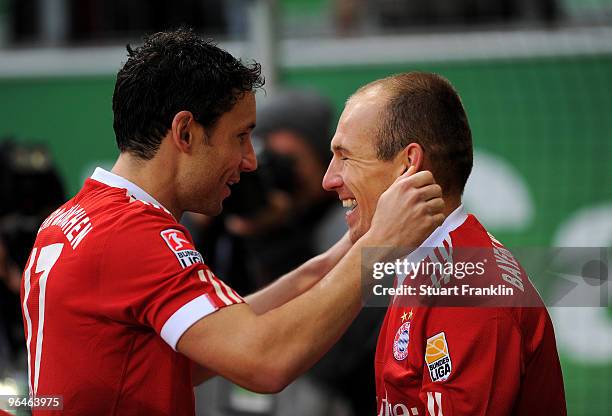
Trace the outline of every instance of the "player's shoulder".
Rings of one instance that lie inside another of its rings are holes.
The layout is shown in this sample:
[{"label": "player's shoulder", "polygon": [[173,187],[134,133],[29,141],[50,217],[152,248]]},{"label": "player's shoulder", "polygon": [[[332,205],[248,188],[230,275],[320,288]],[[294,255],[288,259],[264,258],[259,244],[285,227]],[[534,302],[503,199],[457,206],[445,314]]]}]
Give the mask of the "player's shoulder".
[{"label": "player's shoulder", "polygon": [[[196,263],[203,263],[203,258],[196,248],[189,232],[186,227],[179,223],[161,207],[142,201],[132,201],[118,216],[112,229],[108,231],[109,235],[105,247],[105,259],[116,266],[121,264],[124,269],[132,270],[137,269],[142,272],[146,270],[150,273],[184,269]],[[124,258],[131,258],[132,260],[126,262]],[[132,261],[135,257],[138,261]]]},{"label": "player's shoulder", "polygon": [[127,223],[130,225],[137,225],[146,228],[154,228],[172,226],[179,226],[176,220],[170,212],[160,205],[141,200],[128,196],[123,214],[122,221]]},{"label": "player's shoulder", "polygon": [[188,233],[184,226],[178,223],[174,217],[162,207],[145,201],[137,200],[132,199],[127,202],[118,210],[117,215],[114,221],[115,224],[112,229],[112,234],[117,238],[123,239],[128,238],[134,240],[140,240],[144,243],[152,243],[151,238],[155,237],[160,238],[164,231],[169,230],[176,230],[184,235]]},{"label": "player's shoulder", "polygon": [[[511,251],[481,224],[474,215],[469,214],[463,224],[449,233],[450,241],[453,248],[453,260],[472,261],[480,260],[485,263],[489,263],[485,271],[491,272],[493,269],[500,272],[507,273],[513,276],[526,276],[525,272],[520,264]],[[498,266],[494,269],[492,265]]]},{"label": "player's shoulder", "polygon": [[465,220],[462,224],[452,231],[449,234],[453,247],[492,247],[493,243],[492,240],[492,236],[473,214],[467,214]]},{"label": "player's shoulder", "polygon": [[[468,284],[475,289],[474,293],[491,293],[490,297],[477,297],[491,306],[510,307],[542,307],[542,301],[537,291],[530,280],[527,272],[520,263],[516,255],[483,226],[471,213],[464,223],[450,234],[453,248],[452,256],[455,263],[470,263],[482,266],[477,268],[478,272],[471,274],[469,279],[464,279],[462,283]],[[515,313],[511,313],[516,319]]]},{"label": "player's shoulder", "polygon": [[168,224],[176,223],[176,221],[170,212],[161,205],[136,198],[130,194],[127,189],[110,186],[92,179],[88,179],[82,191],[73,198],[74,202],[89,207],[91,211],[94,211],[96,216],[113,222],[115,227],[122,227],[126,223],[130,226],[138,225],[143,226],[151,225]]},{"label": "player's shoulder", "polygon": [[107,247],[126,247],[141,246],[140,251],[164,242],[160,234],[166,229],[179,229],[183,234],[187,234],[187,230],[179,224],[169,211],[159,204],[135,198],[126,189],[110,186],[92,179],[88,179],[82,191],[74,197],[71,203],[80,205],[85,208],[91,218],[97,237],[105,239]]},{"label": "player's shoulder", "polygon": [[453,247],[459,248],[463,247],[468,248],[499,249],[508,250],[500,240],[499,240],[490,232],[483,225],[473,214],[467,214],[464,222],[458,227],[449,233],[450,238]]}]

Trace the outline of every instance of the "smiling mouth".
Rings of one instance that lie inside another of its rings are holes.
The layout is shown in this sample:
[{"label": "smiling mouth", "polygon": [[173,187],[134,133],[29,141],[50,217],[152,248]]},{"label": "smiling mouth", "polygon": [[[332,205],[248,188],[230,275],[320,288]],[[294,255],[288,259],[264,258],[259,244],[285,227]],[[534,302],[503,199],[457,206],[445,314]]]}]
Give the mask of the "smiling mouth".
[{"label": "smiling mouth", "polygon": [[347,208],[347,213],[349,213],[353,211],[357,206],[358,204],[356,200],[357,199],[348,198],[350,199],[344,199],[342,200],[342,204],[344,208]]}]

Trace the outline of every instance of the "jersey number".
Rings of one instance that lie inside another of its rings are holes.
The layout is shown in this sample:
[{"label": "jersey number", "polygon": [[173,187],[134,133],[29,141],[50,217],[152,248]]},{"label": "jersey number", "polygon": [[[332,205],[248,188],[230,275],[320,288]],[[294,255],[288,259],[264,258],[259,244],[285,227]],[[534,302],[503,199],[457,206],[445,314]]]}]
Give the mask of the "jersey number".
[{"label": "jersey number", "polygon": [[[36,262],[37,248],[34,248],[31,254],[30,259],[24,274],[24,292],[23,309],[26,322],[27,340],[29,383],[30,394],[35,395],[37,391],[40,372],[40,364],[42,352],[44,320],[45,318],[45,300],[47,280],[50,272],[57,261],[62,251],[64,245],[63,242],[46,246],[40,249],[40,253]],[[33,328],[30,311],[38,311],[37,328]],[[39,289],[39,294],[38,299],[30,299],[30,293],[37,285]],[[35,273],[43,273],[37,278],[31,279],[31,274],[34,263],[36,264],[34,269]],[[36,330],[36,345],[32,347],[32,334]],[[32,358],[34,358],[34,366],[32,372]]]}]

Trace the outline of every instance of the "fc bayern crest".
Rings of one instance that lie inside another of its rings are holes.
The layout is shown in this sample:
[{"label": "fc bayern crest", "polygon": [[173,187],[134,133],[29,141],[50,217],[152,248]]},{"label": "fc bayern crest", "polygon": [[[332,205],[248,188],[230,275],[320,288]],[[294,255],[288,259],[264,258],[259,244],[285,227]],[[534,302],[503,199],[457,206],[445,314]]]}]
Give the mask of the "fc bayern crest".
[{"label": "fc bayern crest", "polygon": [[410,321],[408,321],[401,325],[396,334],[394,339],[393,348],[393,354],[395,359],[399,361],[406,359],[408,352]]}]

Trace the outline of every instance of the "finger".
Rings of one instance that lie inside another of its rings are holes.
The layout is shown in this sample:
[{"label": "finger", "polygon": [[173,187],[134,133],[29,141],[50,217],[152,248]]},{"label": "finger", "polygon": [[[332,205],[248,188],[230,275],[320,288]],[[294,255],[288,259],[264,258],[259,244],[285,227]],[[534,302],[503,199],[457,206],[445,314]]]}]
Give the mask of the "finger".
[{"label": "finger", "polygon": [[408,185],[415,188],[418,188],[432,184],[436,183],[435,182],[433,175],[430,171],[421,171],[403,179],[402,180]]},{"label": "finger", "polygon": [[437,184],[432,184],[419,188],[418,191],[423,199],[421,200],[428,201],[432,199],[442,197],[442,188]]},{"label": "finger", "polygon": [[442,213],[444,209],[445,205],[444,200],[441,198],[435,198],[426,202],[427,208],[428,206],[429,213],[433,214],[436,213]]},{"label": "finger", "polygon": [[433,215],[433,220],[436,225],[438,226],[442,225],[442,224],[446,218],[447,217],[443,214],[438,214],[434,216]]},{"label": "finger", "polygon": [[409,177],[416,173],[416,169],[415,165],[410,165],[406,171],[406,172],[399,176],[402,177]]}]

